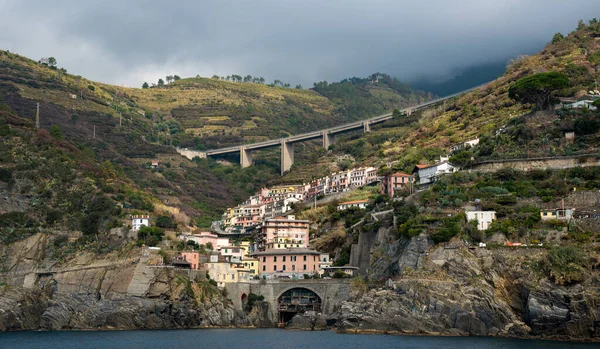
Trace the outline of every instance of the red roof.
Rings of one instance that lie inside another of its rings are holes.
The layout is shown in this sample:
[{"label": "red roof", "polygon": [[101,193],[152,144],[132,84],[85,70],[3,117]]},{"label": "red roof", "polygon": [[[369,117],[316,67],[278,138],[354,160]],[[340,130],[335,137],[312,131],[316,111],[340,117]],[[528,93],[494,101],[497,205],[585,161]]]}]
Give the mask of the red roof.
[{"label": "red roof", "polygon": [[411,175],[401,172],[396,172],[398,173],[391,174],[390,177],[410,177]]},{"label": "red roof", "polygon": [[417,164],[416,167],[420,169],[426,168],[431,166],[433,165],[429,165]]}]

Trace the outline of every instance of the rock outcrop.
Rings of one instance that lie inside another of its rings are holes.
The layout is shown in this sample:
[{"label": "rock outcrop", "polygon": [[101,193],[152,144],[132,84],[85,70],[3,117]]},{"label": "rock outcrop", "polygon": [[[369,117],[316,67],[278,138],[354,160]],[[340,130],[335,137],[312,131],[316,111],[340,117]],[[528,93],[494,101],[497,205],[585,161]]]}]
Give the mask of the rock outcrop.
[{"label": "rock outcrop", "polygon": [[[544,257],[547,252],[542,249],[470,249],[464,246],[450,244],[446,247],[438,246],[421,255],[422,260],[417,269],[406,268],[393,284],[393,289],[371,290],[363,294],[355,294],[349,301],[345,302],[339,312],[337,325],[341,331],[422,334],[511,336],[516,337],[537,337],[566,340],[600,340],[600,296],[598,280],[591,278],[582,284],[567,286],[557,285],[533,270],[529,265]],[[409,241],[405,245],[405,251],[419,245]]]}]

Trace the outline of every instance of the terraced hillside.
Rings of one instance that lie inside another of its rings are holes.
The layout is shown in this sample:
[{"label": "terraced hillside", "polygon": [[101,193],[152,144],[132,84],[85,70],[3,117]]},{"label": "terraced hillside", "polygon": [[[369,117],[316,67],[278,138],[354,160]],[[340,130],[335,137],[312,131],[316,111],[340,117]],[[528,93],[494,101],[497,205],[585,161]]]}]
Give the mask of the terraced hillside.
[{"label": "terraced hillside", "polygon": [[[53,126],[61,132],[64,141],[84,152],[98,164],[107,161],[114,165],[136,190],[145,191],[160,210],[176,216],[186,223],[190,222],[206,226],[221,213],[223,208],[234,204],[267,183],[278,178],[278,155],[271,151],[260,152],[255,157],[256,166],[246,169],[233,165],[237,160],[233,158],[218,163],[212,160],[188,161],[174,152],[174,146],[201,149],[278,137],[342,123],[363,116],[357,113],[340,113],[341,104],[351,102],[338,98],[333,101],[314,91],[270,86],[260,84],[238,83],[197,77],[179,80],[165,86],[146,89],[127,88],[100,83],[69,74],[64,68],[53,67],[12,53],[0,51],[0,98],[10,109],[13,116],[34,125],[39,101],[39,127],[49,131]],[[428,94],[413,91],[405,86],[401,92],[408,94],[404,97],[384,83],[369,83],[369,91],[397,95],[395,99],[362,98],[363,104],[375,112],[386,110],[429,98]],[[306,162],[318,156],[316,144],[306,143],[298,159]],[[126,207],[130,204],[119,195],[119,202]],[[156,169],[150,166],[155,159],[161,164]]]},{"label": "terraced hillside", "polygon": [[[341,166],[374,165],[382,166],[382,171],[389,169],[409,171],[418,163],[431,163],[442,155],[447,155],[451,146],[477,137],[482,139],[479,147],[461,155],[464,158],[479,160],[544,156],[554,156],[596,152],[600,144],[597,133],[600,122],[596,114],[586,110],[554,111],[536,111],[534,105],[521,103],[510,98],[508,90],[518,79],[538,73],[555,71],[565,74],[569,80],[569,87],[555,92],[554,97],[567,97],[576,99],[595,89],[595,81],[600,78],[600,23],[593,20],[588,24],[580,23],[578,29],[563,37],[559,35],[538,54],[520,57],[510,62],[504,74],[497,79],[471,92],[408,117],[400,118],[373,128],[371,133],[341,137],[326,158],[320,159],[319,164],[327,164],[333,171]],[[564,134],[569,131],[575,131],[576,137],[574,142],[565,141]],[[304,172],[311,173],[310,168],[317,168],[311,163],[306,162]],[[292,172],[288,178],[295,178]],[[462,165],[470,161],[460,161]],[[350,155],[350,159],[342,157]]]}]

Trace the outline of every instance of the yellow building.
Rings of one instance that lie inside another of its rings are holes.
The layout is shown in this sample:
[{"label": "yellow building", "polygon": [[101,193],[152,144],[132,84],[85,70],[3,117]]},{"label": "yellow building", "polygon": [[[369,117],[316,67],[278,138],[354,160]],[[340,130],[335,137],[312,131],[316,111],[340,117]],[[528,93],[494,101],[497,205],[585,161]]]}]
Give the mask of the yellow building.
[{"label": "yellow building", "polygon": [[259,265],[260,263],[258,259],[254,258],[246,257],[248,258],[244,258],[243,262],[244,268],[250,271],[249,278],[251,279],[255,277],[255,276],[259,276],[259,269],[260,271]]},{"label": "yellow building", "polygon": [[248,269],[244,268],[242,264],[234,264],[227,262],[210,262],[206,264],[206,269],[211,279],[215,280],[219,288],[225,287],[227,283],[234,283],[248,281],[250,277],[250,272]]},{"label": "yellow building", "polygon": [[251,242],[249,241],[240,241],[238,245],[239,247],[244,249],[245,251],[244,257],[245,256],[249,256],[250,246]]}]

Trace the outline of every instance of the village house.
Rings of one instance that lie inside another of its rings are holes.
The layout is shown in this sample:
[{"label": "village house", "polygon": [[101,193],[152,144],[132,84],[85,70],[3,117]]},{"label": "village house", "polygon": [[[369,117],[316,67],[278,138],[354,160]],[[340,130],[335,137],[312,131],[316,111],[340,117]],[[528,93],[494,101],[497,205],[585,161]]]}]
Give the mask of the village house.
[{"label": "village house", "polygon": [[261,233],[257,236],[257,246],[258,250],[263,251],[269,248],[288,248],[292,247],[301,248],[308,248],[308,234],[310,221],[306,220],[296,220],[294,215],[290,215],[286,217],[278,217],[266,220],[263,224]]},{"label": "village house", "polygon": [[343,265],[345,266],[330,266],[326,268],[324,268],[323,272],[333,276],[334,273],[339,270],[343,272],[347,277],[351,277],[355,276],[358,272],[359,268],[357,267],[352,266],[348,265]]},{"label": "village house", "polygon": [[414,176],[401,172],[397,172],[390,175],[384,177],[381,183],[380,194],[387,195],[392,198],[397,195],[398,191],[402,190],[411,189],[410,187],[414,182]]},{"label": "village house", "polygon": [[465,148],[470,148],[474,147],[479,144],[479,139],[477,136],[477,138],[463,142],[463,143],[456,144],[452,146],[451,146],[450,150],[452,151],[456,151]]},{"label": "village house", "polygon": [[437,181],[442,175],[446,174],[450,174],[458,171],[458,168],[454,166],[448,162],[442,162],[437,164],[429,165],[416,165],[413,171],[413,175],[418,175],[419,179],[418,185],[424,185],[431,184]]},{"label": "village house", "polygon": [[189,234],[181,234],[177,237],[185,242],[190,241],[195,241],[198,245],[202,245],[206,246],[210,243],[213,250],[217,250],[221,247],[230,245],[229,239],[224,237],[219,237],[215,234],[208,232],[199,232],[201,233]]},{"label": "village house", "polygon": [[182,265],[182,263],[178,263],[176,262],[184,261],[190,264],[189,265],[190,269],[195,270],[203,269],[203,264],[209,262],[211,256],[204,254],[202,254],[196,251],[185,251],[181,252],[179,256],[173,264],[176,265]]},{"label": "village house", "polygon": [[496,220],[496,211],[466,211],[466,221],[477,221],[477,230],[486,230],[490,228],[493,221]]},{"label": "village house", "polygon": [[231,263],[242,263],[245,253],[246,255],[245,250],[243,247],[237,246],[222,246],[218,248],[218,252],[223,256],[225,260]]},{"label": "village house", "polygon": [[131,223],[132,229],[133,231],[137,231],[143,226],[149,227],[150,225],[149,220],[149,216],[147,215],[132,215],[131,218]]},{"label": "village house", "polygon": [[243,264],[245,269],[249,270],[249,275],[250,279],[252,279],[259,276],[260,272],[260,264],[259,259],[251,257],[244,257]]},{"label": "village house", "polygon": [[305,274],[313,274],[319,272],[319,268],[321,253],[307,248],[290,248],[286,249],[280,248],[275,248],[255,253],[254,257],[258,259],[260,263],[260,276],[264,278],[285,277],[296,277]]},{"label": "village house", "polygon": [[244,282],[250,280],[250,270],[246,269],[242,264],[234,264],[227,262],[220,262],[222,261],[214,262],[210,262],[206,263],[205,267],[211,279],[217,281],[217,287],[221,288],[225,287],[227,283],[231,283]]},{"label": "village house", "polygon": [[337,210],[339,211],[348,209],[354,207],[360,209],[364,209],[366,208],[368,204],[368,200],[355,200],[357,201],[353,201],[343,202],[339,204],[338,203]]},{"label": "village house", "polygon": [[319,266],[318,270],[319,274],[323,274],[324,270],[329,267],[331,267],[332,263],[330,256],[328,253],[321,253],[319,259]]},{"label": "village house", "polygon": [[567,209],[563,209],[558,208],[554,209],[541,209],[540,211],[540,215],[542,220],[570,220],[573,218],[573,214],[575,210],[574,208]]}]

